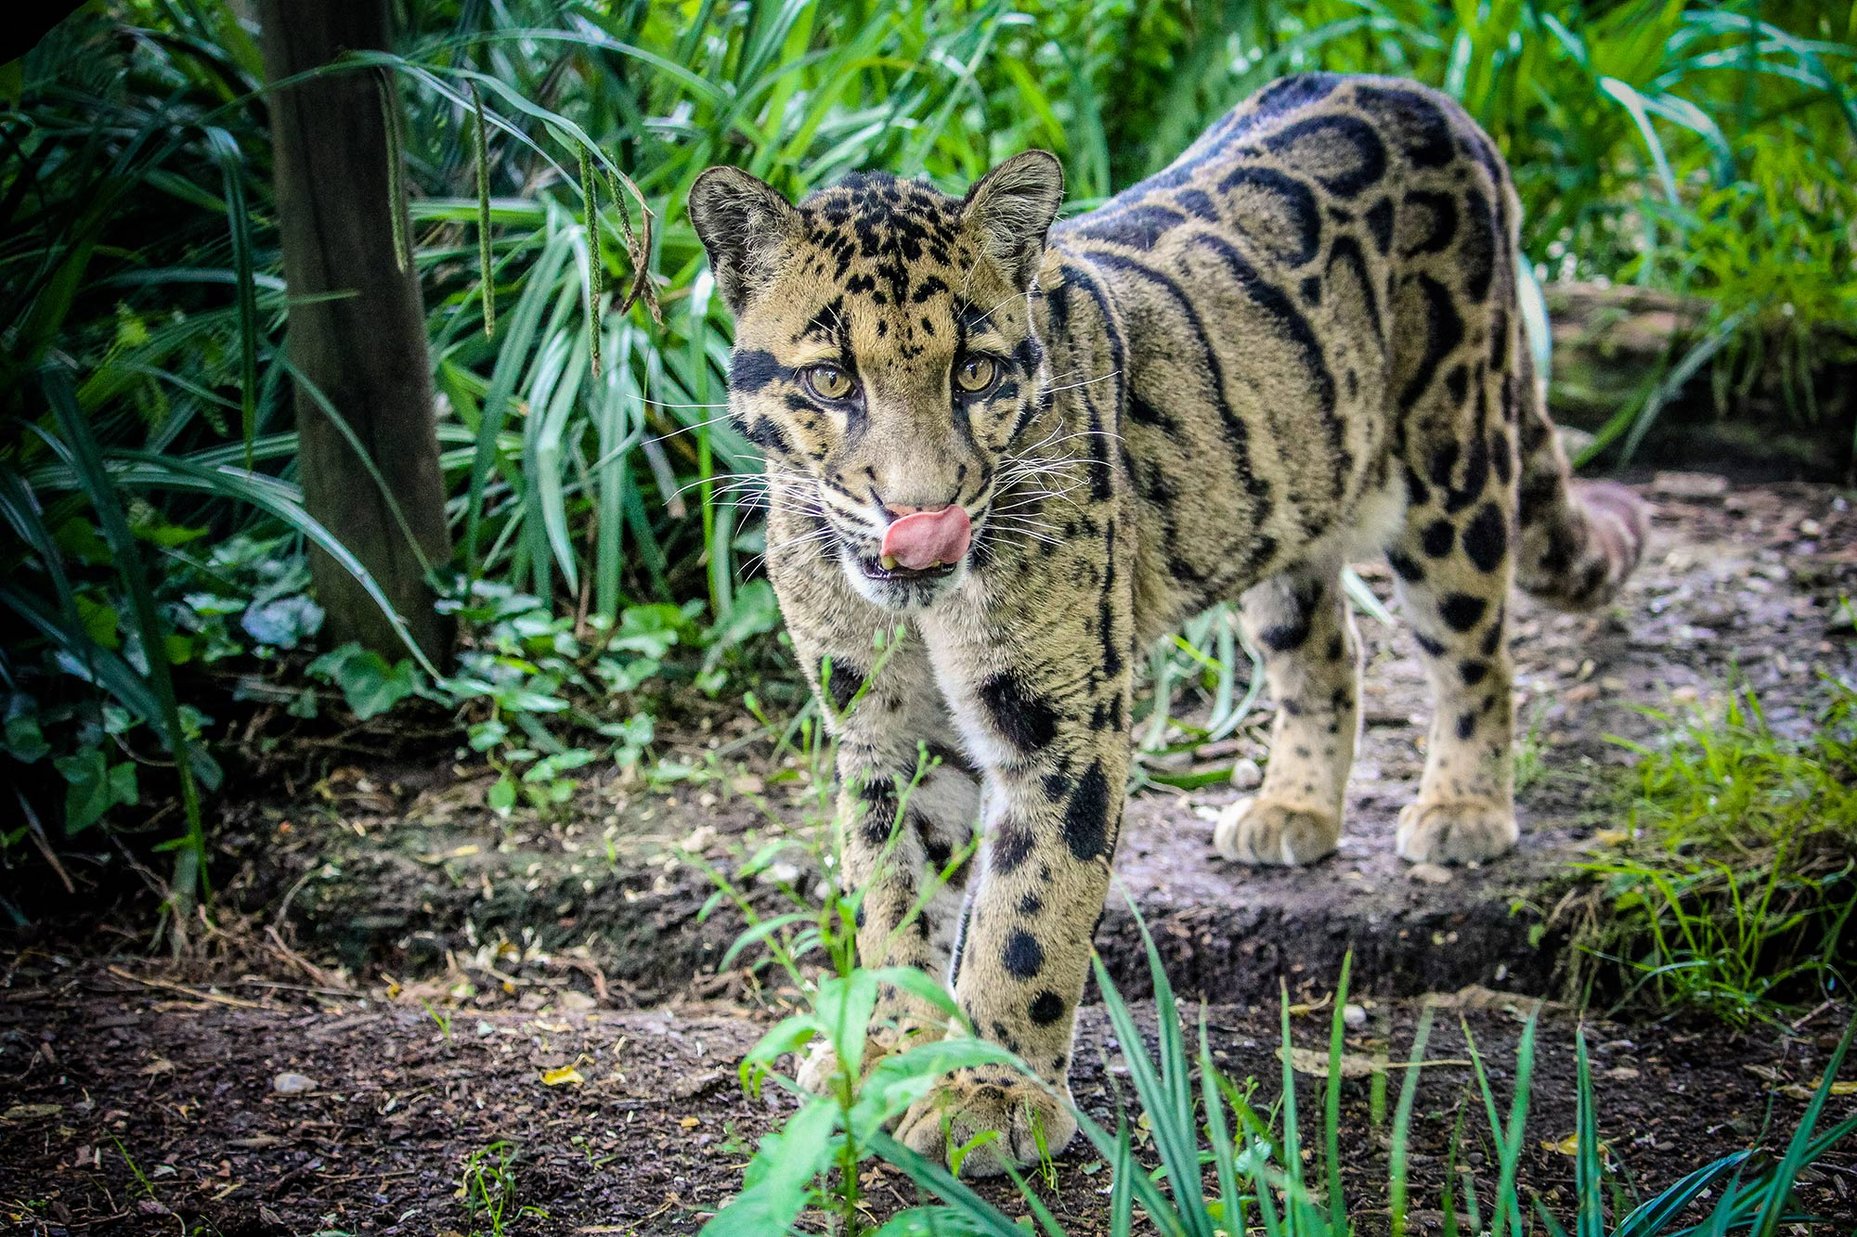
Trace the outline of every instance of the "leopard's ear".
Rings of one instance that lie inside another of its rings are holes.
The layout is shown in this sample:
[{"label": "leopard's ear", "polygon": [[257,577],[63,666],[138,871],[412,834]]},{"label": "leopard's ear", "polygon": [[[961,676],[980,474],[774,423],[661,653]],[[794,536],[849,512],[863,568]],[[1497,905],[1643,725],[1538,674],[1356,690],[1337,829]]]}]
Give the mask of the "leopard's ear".
[{"label": "leopard's ear", "polygon": [[739,317],[750,298],[772,282],[784,242],[798,222],[798,212],[779,192],[765,182],[735,167],[717,166],[705,170],[692,185],[688,198],[688,215],[709,256],[716,281],[732,313]]},{"label": "leopard's ear", "polygon": [[963,204],[963,218],[978,235],[986,252],[998,263],[1009,279],[1022,289],[1030,286],[1064,193],[1064,174],[1058,157],[1044,150],[1030,150],[1014,156],[997,166],[970,187]]}]

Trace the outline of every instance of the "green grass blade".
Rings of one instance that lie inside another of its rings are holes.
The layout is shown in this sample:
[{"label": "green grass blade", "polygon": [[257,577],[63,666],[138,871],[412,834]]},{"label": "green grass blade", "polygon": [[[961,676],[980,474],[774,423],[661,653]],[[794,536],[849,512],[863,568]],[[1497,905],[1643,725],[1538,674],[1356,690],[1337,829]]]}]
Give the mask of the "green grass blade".
[{"label": "green grass blade", "polygon": [[1344,1015],[1351,972],[1352,949],[1344,955],[1333,1001],[1324,1112],[1325,1158],[1330,1224],[1335,1233],[1345,1233],[1347,1228],[1347,1207],[1343,1193],[1340,1160],[1340,1107],[1341,1065],[1346,1027]]},{"label": "green grass blade", "polygon": [[1589,1059],[1583,1025],[1576,1030],[1577,1085],[1575,1174],[1576,1214],[1576,1237],[1604,1237],[1604,1174]]},{"label": "green grass blade", "polygon": [[1773,1237],[1783,1219],[1796,1177],[1809,1161],[1815,1129],[1857,1030],[1857,1021],[1852,1021],[1825,1066],[1821,1080],[1806,1108],[1784,1154],[1775,1169],[1769,1194],[1750,1230],[1751,1237]]},{"label": "green grass blade", "polygon": [[1407,1221],[1408,1156],[1410,1125],[1426,1048],[1431,1030],[1435,1007],[1427,1004],[1421,1013],[1395,1111],[1389,1154],[1389,1206],[1392,1237],[1404,1237]]}]

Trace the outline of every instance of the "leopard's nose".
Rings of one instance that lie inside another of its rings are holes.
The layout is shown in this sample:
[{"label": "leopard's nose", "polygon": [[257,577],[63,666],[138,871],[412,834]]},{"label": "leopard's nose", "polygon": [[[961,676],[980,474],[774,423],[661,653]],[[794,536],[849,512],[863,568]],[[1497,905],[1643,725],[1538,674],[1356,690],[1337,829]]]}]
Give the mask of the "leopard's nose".
[{"label": "leopard's nose", "polygon": [[937,498],[932,491],[926,494],[920,491],[883,496],[873,490],[872,495],[885,513],[893,519],[898,519],[915,514],[940,512],[958,504],[959,493]]},{"label": "leopard's nose", "polygon": [[893,517],[897,518],[925,512],[933,513],[942,511],[955,504],[950,501],[932,504],[883,503],[883,510]]}]

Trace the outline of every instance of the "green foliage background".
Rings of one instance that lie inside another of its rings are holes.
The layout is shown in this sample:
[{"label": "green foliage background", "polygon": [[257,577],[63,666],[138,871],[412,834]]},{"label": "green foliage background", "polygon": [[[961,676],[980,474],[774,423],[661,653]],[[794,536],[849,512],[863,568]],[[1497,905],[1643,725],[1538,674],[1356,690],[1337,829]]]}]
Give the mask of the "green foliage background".
[{"label": "green foliage background", "polygon": [[[339,549],[302,509],[296,477],[267,123],[256,34],[227,6],[187,0],[108,0],[88,6],[0,76],[0,519],[0,674],[8,777],[19,808],[0,853],[10,865],[101,823],[177,849],[176,891],[198,888],[206,840],[194,786],[214,790],[231,728],[259,712],[306,719],[338,698],[362,718],[422,696],[457,714],[462,740],[503,771],[493,806],[560,801],[578,765],[641,758],[652,742],[653,692],[669,685],[717,693],[749,673],[783,683],[770,590],[755,576],[754,453],[720,418],[728,331],[681,204],[693,177],[711,162],[739,163],[795,195],[861,166],[925,175],[954,190],[1008,153],[1043,145],[1064,157],[1079,210],[1161,166],[1210,120],[1272,77],[1310,68],[1409,74],[1452,92],[1509,156],[1526,209],[1525,248],[1544,274],[1630,281],[1712,298],[1712,362],[1728,377],[1776,366],[1793,377],[1794,415],[1811,416],[1805,351],[1817,326],[1857,321],[1852,245],[1857,4],[1318,0],[1303,5],[1119,0],[563,3],[546,0],[406,0],[398,49],[342,70],[379,73],[403,111],[416,260],[425,288],[456,559],[440,573],[467,637],[454,670],[317,646],[320,612],[306,592],[305,547]],[[662,306],[601,313],[637,276],[638,256]],[[619,205],[611,172],[630,178],[652,215]]]}]

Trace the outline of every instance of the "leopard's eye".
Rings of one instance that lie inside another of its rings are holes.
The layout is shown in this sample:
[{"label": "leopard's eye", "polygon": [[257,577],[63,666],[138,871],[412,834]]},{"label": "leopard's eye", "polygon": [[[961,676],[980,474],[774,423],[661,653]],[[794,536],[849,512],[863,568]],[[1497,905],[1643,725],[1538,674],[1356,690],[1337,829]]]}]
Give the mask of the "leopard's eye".
[{"label": "leopard's eye", "polygon": [[997,373],[997,363],[989,357],[975,356],[965,360],[957,370],[956,379],[957,384],[964,392],[977,393],[985,390],[992,385]]},{"label": "leopard's eye", "polygon": [[820,398],[833,401],[844,400],[852,394],[856,384],[847,372],[835,365],[822,364],[809,367],[804,372],[805,382],[812,392]]}]

